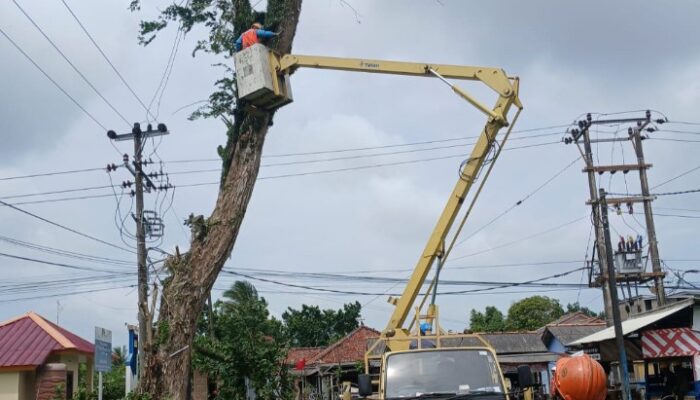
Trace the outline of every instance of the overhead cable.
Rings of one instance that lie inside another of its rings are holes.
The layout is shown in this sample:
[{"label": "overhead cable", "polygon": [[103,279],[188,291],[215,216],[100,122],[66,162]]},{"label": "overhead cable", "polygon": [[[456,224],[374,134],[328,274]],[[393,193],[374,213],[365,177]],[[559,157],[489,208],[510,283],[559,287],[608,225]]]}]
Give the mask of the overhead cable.
[{"label": "overhead cable", "polygon": [[80,109],[94,122],[99,126],[105,131],[108,129],[99,121],[88,111],[44,70],[1,28],[0,29],[0,33],[23,55],[50,81],[67,97]]},{"label": "overhead cable", "polygon": [[97,242],[120,250],[129,252],[130,253],[135,253],[131,250],[106,241],[84,233],[77,230],[55,222],[46,218],[42,217],[38,215],[27,211],[7,202],[0,200],[0,204],[1,204],[14,210],[37,219],[54,226],[80,236]]},{"label": "overhead cable", "polygon": [[105,97],[94,85],[75,65],[44,31],[24,9],[19,4],[16,0],[11,0],[15,5],[41,34],[61,56],[83,80],[127,125],[127,126],[131,126],[131,122],[118,111],[110,101],[105,98]]}]

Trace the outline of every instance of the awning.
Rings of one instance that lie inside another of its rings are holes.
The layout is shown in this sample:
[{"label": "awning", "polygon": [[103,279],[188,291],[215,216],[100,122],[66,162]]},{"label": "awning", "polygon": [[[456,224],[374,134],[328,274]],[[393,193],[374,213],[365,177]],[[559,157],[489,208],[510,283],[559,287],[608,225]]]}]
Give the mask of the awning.
[{"label": "awning", "polygon": [[[688,299],[669,306],[631,318],[622,322],[623,335],[627,335],[663,319],[693,305],[695,300],[693,299]],[[569,344],[571,346],[593,343],[614,339],[615,337],[614,327],[609,327],[605,329],[593,334],[580,339]]]},{"label": "awning", "polygon": [[643,355],[645,359],[655,358],[670,357],[692,356],[700,353],[700,332],[696,332],[689,328],[674,328],[672,329],[667,329],[651,330],[643,332],[642,337],[642,343]]}]

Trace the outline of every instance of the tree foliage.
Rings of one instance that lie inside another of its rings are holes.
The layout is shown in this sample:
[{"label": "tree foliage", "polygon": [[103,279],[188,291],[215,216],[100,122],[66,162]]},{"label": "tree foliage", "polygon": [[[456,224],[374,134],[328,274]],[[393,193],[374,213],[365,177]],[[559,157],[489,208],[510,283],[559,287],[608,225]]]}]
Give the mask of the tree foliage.
[{"label": "tree foliage", "polygon": [[[125,352],[123,348],[117,347],[113,349],[112,363],[112,367],[110,371],[103,374],[103,400],[118,400],[124,398],[125,388],[125,375],[126,371],[125,356]],[[92,382],[97,382],[97,377],[96,379]]]},{"label": "tree foliage", "polygon": [[487,306],[483,313],[474,309],[471,310],[470,319],[470,329],[475,332],[501,332],[506,330],[506,320],[502,312],[493,306]]},{"label": "tree foliage", "polygon": [[[220,382],[218,398],[235,400],[246,399],[246,377],[260,400],[285,399],[291,397],[291,386],[285,361],[288,347],[281,322],[270,316],[266,300],[259,296],[254,286],[247,282],[237,281],[223,296],[223,301],[217,302],[213,314],[207,316],[211,321],[203,318],[200,322],[198,335],[195,341],[195,351],[193,362],[195,368]],[[213,323],[214,338],[209,329],[209,322]]]},{"label": "tree foliage", "polygon": [[302,305],[301,310],[289,308],[282,315],[292,345],[298,347],[311,347],[326,346],[346,335],[358,327],[361,313],[361,306],[359,302],[345,304],[342,309],[335,310],[329,309],[322,310],[317,306]]},{"label": "tree foliage", "polygon": [[524,331],[535,330],[559,318],[564,314],[564,310],[558,300],[543,296],[531,296],[512,304],[508,310],[507,319],[507,329],[517,331]]},{"label": "tree foliage", "polygon": [[[209,217],[192,215],[188,221],[193,233],[188,252],[183,254],[178,251],[166,260],[165,266],[169,275],[162,286],[157,322],[154,317],[153,305],[141,303],[139,307],[146,320],[140,345],[143,362],[139,379],[139,393],[148,393],[155,399],[185,399],[187,377],[189,373],[192,347],[198,320],[209,292],[233,248],[250,200],[259,169],[263,146],[274,112],[250,108],[235,101],[235,72],[230,68],[233,39],[250,26],[253,21],[260,18],[267,28],[275,30],[280,34],[268,47],[282,53],[290,53],[300,15],[302,0],[268,0],[266,14],[254,14],[249,0],[187,0],[174,3],[164,9],[156,20],[141,22],[139,37],[142,44],[147,45],[153,42],[159,32],[171,25],[177,25],[178,34],[199,36],[192,53],[205,52],[217,57],[224,67],[206,106],[195,117],[219,117],[224,121],[226,134],[225,145],[219,146],[218,151],[222,159],[222,172],[220,189],[214,209]],[[130,7],[135,11],[140,8],[140,0],[133,0]]]}]

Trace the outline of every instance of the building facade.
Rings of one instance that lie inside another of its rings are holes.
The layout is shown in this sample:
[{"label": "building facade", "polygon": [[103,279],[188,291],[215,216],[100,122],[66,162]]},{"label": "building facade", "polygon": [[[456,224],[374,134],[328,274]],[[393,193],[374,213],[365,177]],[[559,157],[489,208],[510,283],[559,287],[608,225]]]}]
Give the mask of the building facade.
[{"label": "building facade", "polygon": [[74,393],[78,393],[78,385],[81,364],[86,364],[88,392],[92,390],[94,348],[93,344],[34,313],[30,312],[22,316],[0,323],[0,400],[48,400],[63,392],[65,398],[72,398]]}]

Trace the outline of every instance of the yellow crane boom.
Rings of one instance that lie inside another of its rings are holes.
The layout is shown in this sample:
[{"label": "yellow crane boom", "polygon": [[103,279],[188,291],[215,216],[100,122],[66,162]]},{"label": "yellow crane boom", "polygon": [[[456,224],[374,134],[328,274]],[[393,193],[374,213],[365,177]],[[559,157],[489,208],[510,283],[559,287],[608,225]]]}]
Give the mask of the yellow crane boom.
[{"label": "yellow crane boom", "polygon": [[[401,296],[394,301],[395,309],[385,329],[383,336],[408,336],[409,332],[403,326],[436,258],[443,254],[444,242],[457,216],[466,197],[484,165],[489,153],[493,147],[500,129],[508,124],[508,113],[512,105],[522,109],[519,97],[519,79],[507,76],[503,70],[498,68],[363,59],[300,55],[278,55],[260,45],[256,45],[236,55],[236,66],[239,98],[254,106],[270,110],[278,108],[292,101],[289,76],[299,68],[314,68],[358,72],[438,78],[450,86],[455,93],[485,114],[488,119],[468,159],[464,163],[458,180]],[[451,83],[446,79],[480,81],[497,93],[498,99],[493,107],[487,106],[459,87]],[[263,89],[259,89],[255,76],[258,71],[261,67],[265,79],[272,76]]]}]

